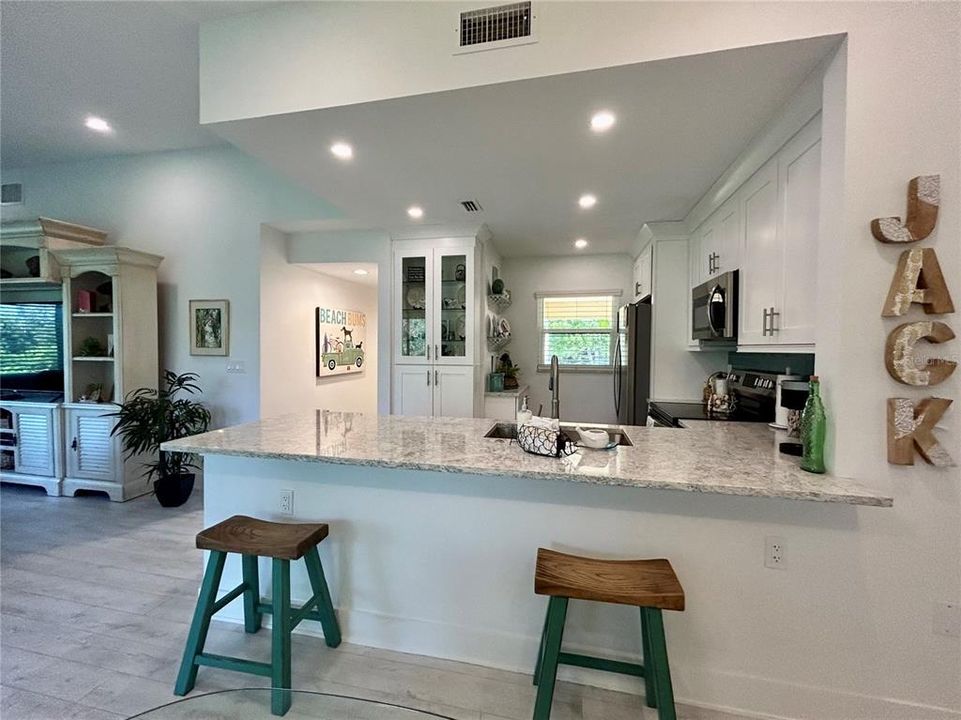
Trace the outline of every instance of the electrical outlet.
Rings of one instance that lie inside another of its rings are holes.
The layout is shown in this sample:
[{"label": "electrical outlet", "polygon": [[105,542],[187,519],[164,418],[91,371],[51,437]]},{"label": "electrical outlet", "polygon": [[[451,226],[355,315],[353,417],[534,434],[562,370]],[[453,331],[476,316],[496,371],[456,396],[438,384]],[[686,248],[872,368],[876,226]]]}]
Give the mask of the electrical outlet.
[{"label": "electrical outlet", "polygon": [[283,514],[292,515],[293,513],[293,490],[280,490],[280,497],[279,512]]},{"label": "electrical outlet", "polygon": [[933,630],[934,634],[955,638],[961,638],[961,604],[954,602],[938,602],[934,604],[933,621]]},{"label": "electrical outlet", "polygon": [[245,364],[243,360],[236,360],[232,361],[228,361],[226,364],[226,372],[230,374],[245,374]]},{"label": "electrical outlet", "polygon": [[765,567],[773,569],[785,569],[787,564],[786,555],[786,543],[784,538],[776,536],[765,536],[765,552],[764,563]]}]

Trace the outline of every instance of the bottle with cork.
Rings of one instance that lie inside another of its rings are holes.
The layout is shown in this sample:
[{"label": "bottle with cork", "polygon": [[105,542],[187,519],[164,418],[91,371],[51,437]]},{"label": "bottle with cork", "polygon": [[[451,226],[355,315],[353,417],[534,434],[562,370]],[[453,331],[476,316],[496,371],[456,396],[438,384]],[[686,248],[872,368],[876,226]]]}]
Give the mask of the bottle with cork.
[{"label": "bottle with cork", "polygon": [[826,417],[824,408],[820,395],[820,383],[817,375],[811,375],[809,382],[810,388],[808,397],[801,415],[800,431],[803,449],[801,468],[806,471],[814,473],[824,473],[826,470],[824,462],[824,447],[826,432]]}]

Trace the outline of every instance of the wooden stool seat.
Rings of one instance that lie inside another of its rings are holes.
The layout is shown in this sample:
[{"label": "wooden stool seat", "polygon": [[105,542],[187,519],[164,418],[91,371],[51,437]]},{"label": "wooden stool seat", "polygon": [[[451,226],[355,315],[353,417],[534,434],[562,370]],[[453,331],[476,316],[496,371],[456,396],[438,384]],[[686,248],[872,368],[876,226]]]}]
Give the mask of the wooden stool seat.
[{"label": "wooden stool seat", "polygon": [[272,522],[241,515],[236,515],[203,530],[196,537],[196,547],[201,549],[291,560],[300,559],[310,548],[314,547],[328,536],[328,525],[320,523],[284,523]]},{"label": "wooden stool seat", "polygon": [[[194,689],[199,667],[205,666],[252,674],[269,678],[271,683],[271,713],[284,716],[291,706],[291,632],[303,620],[318,621],[323,628],[325,642],[330,647],[336,647],[342,642],[339,627],[317,546],[328,534],[328,525],[320,523],[277,523],[238,515],[203,530],[196,537],[196,547],[210,551],[174,691],[180,697]],[[211,620],[217,612],[241,596],[243,600],[245,632],[255,633],[260,630],[264,613],[272,616],[271,641],[271,659],[269,663],[205,652],[205,646]],[[295,608],[291,603],[290,562],[303,558],[312,594],[305,604]],[[240,554],[243,582],[217,599],[228,552]],[[270,558],[271,574],[270,602],[265,602],[260,593],[259,558]]]},{"label": "wooden stool seat", "polygon": [[684,592],[669,561],[665,559],[633,560],[622,561],[597,559],[570,555],[540,547],[537,553],[535,576],[535,594],[674,610],[684,610]]},{"label": "wooden stool seat", "polygon": [[[536,594],[550,596],[533,678],[538,688],[532,720],[549,720],[558,665],[563,664],[630,675],[644,678],[646,705],[658,709],[658,720],[677,720],[661,610],[684,610],[685,601],[683,589],[669,561],[665,559],[616,561],[575,556],[539,547],[537,553],[534,583]],[[561,650],[569,600],[574,599],[632,605],[639,607],[643,664],[586,655]]]}]

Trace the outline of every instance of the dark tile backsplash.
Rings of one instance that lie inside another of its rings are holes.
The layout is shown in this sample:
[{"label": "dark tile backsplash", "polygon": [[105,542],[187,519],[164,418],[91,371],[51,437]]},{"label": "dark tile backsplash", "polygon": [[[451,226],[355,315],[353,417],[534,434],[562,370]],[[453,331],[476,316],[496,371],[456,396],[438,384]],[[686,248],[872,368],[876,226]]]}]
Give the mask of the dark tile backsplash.
[{"label": "dark tile backsplash", "polygon": [[733,369],[741,369],[758,370],[775,373],[784,374],[789,366],[791,373],[806,376],[813,374],[815,365],[815,355],[798,353],[753,353],[731,352],[728,355],[728,362]]}]

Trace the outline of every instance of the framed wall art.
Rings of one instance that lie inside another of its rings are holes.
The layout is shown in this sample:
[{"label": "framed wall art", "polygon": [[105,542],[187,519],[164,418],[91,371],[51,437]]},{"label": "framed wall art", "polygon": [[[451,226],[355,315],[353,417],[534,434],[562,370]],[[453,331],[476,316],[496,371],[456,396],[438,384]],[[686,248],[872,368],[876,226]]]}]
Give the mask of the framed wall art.
[{"label": "framed wall art", "polygon": [[189,316],[190,354],[202,356],[227,356],[229,352],[229,300],[189,300]]}]

